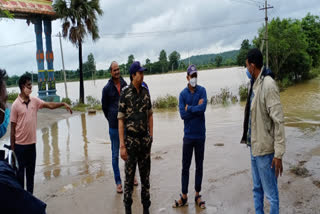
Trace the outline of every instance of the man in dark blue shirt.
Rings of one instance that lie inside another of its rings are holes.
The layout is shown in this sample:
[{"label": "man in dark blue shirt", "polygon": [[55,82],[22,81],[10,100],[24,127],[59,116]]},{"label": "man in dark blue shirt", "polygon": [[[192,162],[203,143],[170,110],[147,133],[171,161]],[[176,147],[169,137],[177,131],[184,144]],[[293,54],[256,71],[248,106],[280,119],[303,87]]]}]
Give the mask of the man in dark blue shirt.
[{"label": "man in dark blue shirt", "polygon": [[182,171],[182,176],[181,180],[182,184],[182,195],[180,195],[180,199],[175,201],[173,205],[174,208],[183,206],[187,205],[188,196],[189,170],[191,164],[193,149],[195,152],[196,176],[195,179],[195,203],[201,208],[205,208],[205,202],[201,200],[201,195],[200,195],[203,173],[203,166],[205,142],[206,135],[205,120],[205,113],[207,102],[207,97],[205,88],[201,86],[197,85],[197,77],[198,73],[195,65],[190,65],[187,70],[187,74],[188,86],[180,93],[179,100],[179,109],[181,118],[184,120],[184,128],[183,149],[182,164],[183,162]]},{"label": "man in dark blue shirt", "polygon": [[117,192],[122,194],[122,188],[120,172],[119,167],[119,144],[118,121],[117,117],[118,111],[118,105],[121,91],[127,84],[124,79],[120,75],[120,71],[119,66],[117,62],[113,61],[110,66],[109,69],[111,77],[106,85],[103,89],[102,94],[102,108],[105,116],[108,121],[109,125],[109,133],[111,142],[112,156],[112,165],[114,173],[114,176],[117,187]]}]

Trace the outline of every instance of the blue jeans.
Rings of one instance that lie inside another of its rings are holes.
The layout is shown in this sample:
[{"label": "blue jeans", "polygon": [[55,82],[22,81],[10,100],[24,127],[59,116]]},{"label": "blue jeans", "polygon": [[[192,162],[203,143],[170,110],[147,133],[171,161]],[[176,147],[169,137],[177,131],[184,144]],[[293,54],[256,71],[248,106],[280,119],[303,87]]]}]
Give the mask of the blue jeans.
[{"label": "blue jeans", "polygon": [[192,159],[193,151],[194,149],[195,153],[195,163],[196,167],[195,178],[195,189],[196,193],[201,191],[201,187],[203,175],[203,162],[204,158],[205,140],[203,139],[188,139],[184,138],[183,141],[183,150],[182,165],[183,163],[182,171],[182,175],[181,179],[182,185],[182,191],[183,195],[188,193],[189,175],[189,171]]},{"label": "blue jeans", "polygon": [[253,189],[253,194],[255,210],[255,214],[264,214],[264,192],[270,204],[270,214],[279,214],[279,199],[277,181],[274,168],[271,168],[272,161],[275,154],[271,154],[262,156],[258,156],[254,157],[251,152],[251,165],[252,169]]},{"label": "blue jeans", "polygon": [[119,144],[120,144],[119,140],[119,136],[118,129],[115,129],[109,128],[109,133],[111,142],[112,158],[112,165],[114,173],[115,183],[118,184],[116,185],[121,184],[121,180],[119,166]]}]

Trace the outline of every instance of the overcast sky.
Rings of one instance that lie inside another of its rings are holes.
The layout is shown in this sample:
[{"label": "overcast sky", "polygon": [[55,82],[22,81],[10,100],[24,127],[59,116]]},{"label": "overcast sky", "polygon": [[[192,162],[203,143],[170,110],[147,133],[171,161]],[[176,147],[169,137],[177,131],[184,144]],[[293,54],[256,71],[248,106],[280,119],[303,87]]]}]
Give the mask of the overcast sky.
[{"label": "overcast sky", "polygon": [[[135,59],[145,63],[145,58],[150,58],[152,62],[157,61],[161,50],[165,49],[168,55],[175,50],[179,52],[183,58],[193,55],[212,53],[217,53],[230,50],[239,49],[241,42],[245,39],[252,40],[257,34],[258,29],[264,24],[264,12],[259,9],[259,5],[263,6],[264,0],[142,0],[102,0],[101,4],[104,14],[98,21],[101,39],[94,43],[88,37],[83,45],[83,58],[85,62],[88,54],[92,51],[96,61],[97,69],[106,69],[113,60],[123,63],[127,61],[128,55],[133,54]],[[36,50],[34,27],[31,23],[29,27],[24,20],[12,20],[0,19],[0,68],[5,68],[10,76],[14,74],[20,75],[26,71],[37,71],[37,67],[35,54]],[[268,3],[275,8],[269,11],[270,19],[279,16],[283,18],[302,18],[309,12],[315,15],[320,15],[320,0],[269,0]],[[63,45],[66,69],[78,69],[78,50],[67,40],[63,40]],[[59,71],[62,67],[58,37],[53,37],[53,49],[55,57],[54,68]],[[53,23],[53,35],[57,35],[61,28],[61,21],[56,19]],[[29,43],[17,44],[30,41]]]}]

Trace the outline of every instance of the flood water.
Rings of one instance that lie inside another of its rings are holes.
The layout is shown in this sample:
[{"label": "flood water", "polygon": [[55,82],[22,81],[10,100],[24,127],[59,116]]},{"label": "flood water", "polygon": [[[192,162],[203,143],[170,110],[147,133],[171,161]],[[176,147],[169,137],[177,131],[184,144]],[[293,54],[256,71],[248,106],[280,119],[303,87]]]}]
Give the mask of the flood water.
[{"label": "flood water", "polygon": [[[74,116],[57,122],[50,126],[37,130],[37,155],[36,182],[42,182],[65,176],[85,176],[85,182],[90,182],[99,177],[112,173],[110,141],[108,131],[108,124],[101,111],[94,115],[83,114]],[[287,142],[295,146],[290,146],[287,151],[289,157],[293,157],[306,148],[313,148],[311,158],[319,158],[320,134],[320,79],[316,79],[294,86],[281,93],[281,99],[285,115],[286,134]],[[238,103],[225,106],[218,106],[208,105],[206,115],[207,138],[215,140],[207,143],[238,144],[241,138],[244,103]],[[183,123],[177,110],[154,111],[154,137],[153,152],[159,151],[163,148],[181,143],[183,135]],[[246,81],[244,69],[240,68],[223,69],[203,71],[199,73],[198,83],[207,89],[208,98],[216,94],[222,88],[228,87],[235,95],[240,84]],[[185,73],[177,73],[173,74],[145,76],[145,80],[148,84],[152,98],[169,94],[177,96],[186,85]],[[93,81],[86,81],[85,85],[86,95],[90,95],[100,99],[102,89],[107,80],[97,80],[94,87]],[[76,99],[78,95],[78,83],[68,83],[70,97]],[[59,94],[63,94],[63,84],[57,84]],[[311,164],[310,168],[317,172],[317,166]],[[1,141],[6,144],[10,139],[6,138]],[[228,142],[224,139],[228,135]]]}]

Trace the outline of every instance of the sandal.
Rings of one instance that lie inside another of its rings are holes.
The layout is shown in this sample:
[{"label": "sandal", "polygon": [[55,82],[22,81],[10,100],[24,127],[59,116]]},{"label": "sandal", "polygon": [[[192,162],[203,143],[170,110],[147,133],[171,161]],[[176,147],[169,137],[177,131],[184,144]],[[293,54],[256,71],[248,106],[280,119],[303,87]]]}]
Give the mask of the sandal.
[{"label": "sandal", "polygon": [[138,186],[139,183],[138,182],[136,178],[134,178],[134,186]]},{"label": "sandal", "polygon": [[122,192],[123,194],[122,185],[121,184],[117,185],[117,188],[116,189],[117,193],[121,194]]},{"label": "sandal", "polygon": [[[206,202],[201,200],[201,195],[197,195],[199,196],[195,196],[195,202],[201,209],[205,209],[206,208],[205,203]],[[198,204],[198,200],[200,197],[200,201]]]},{"label": "sandal", "polygon": [[189,198],[184,199],[180,193],[180,197],[181,203],[178,202],[180,201],[175,200],[175,203],[171,206],[174,208],[183,207],[184,206],[188,206],[188,201],[187,203],[188,199]]}]

